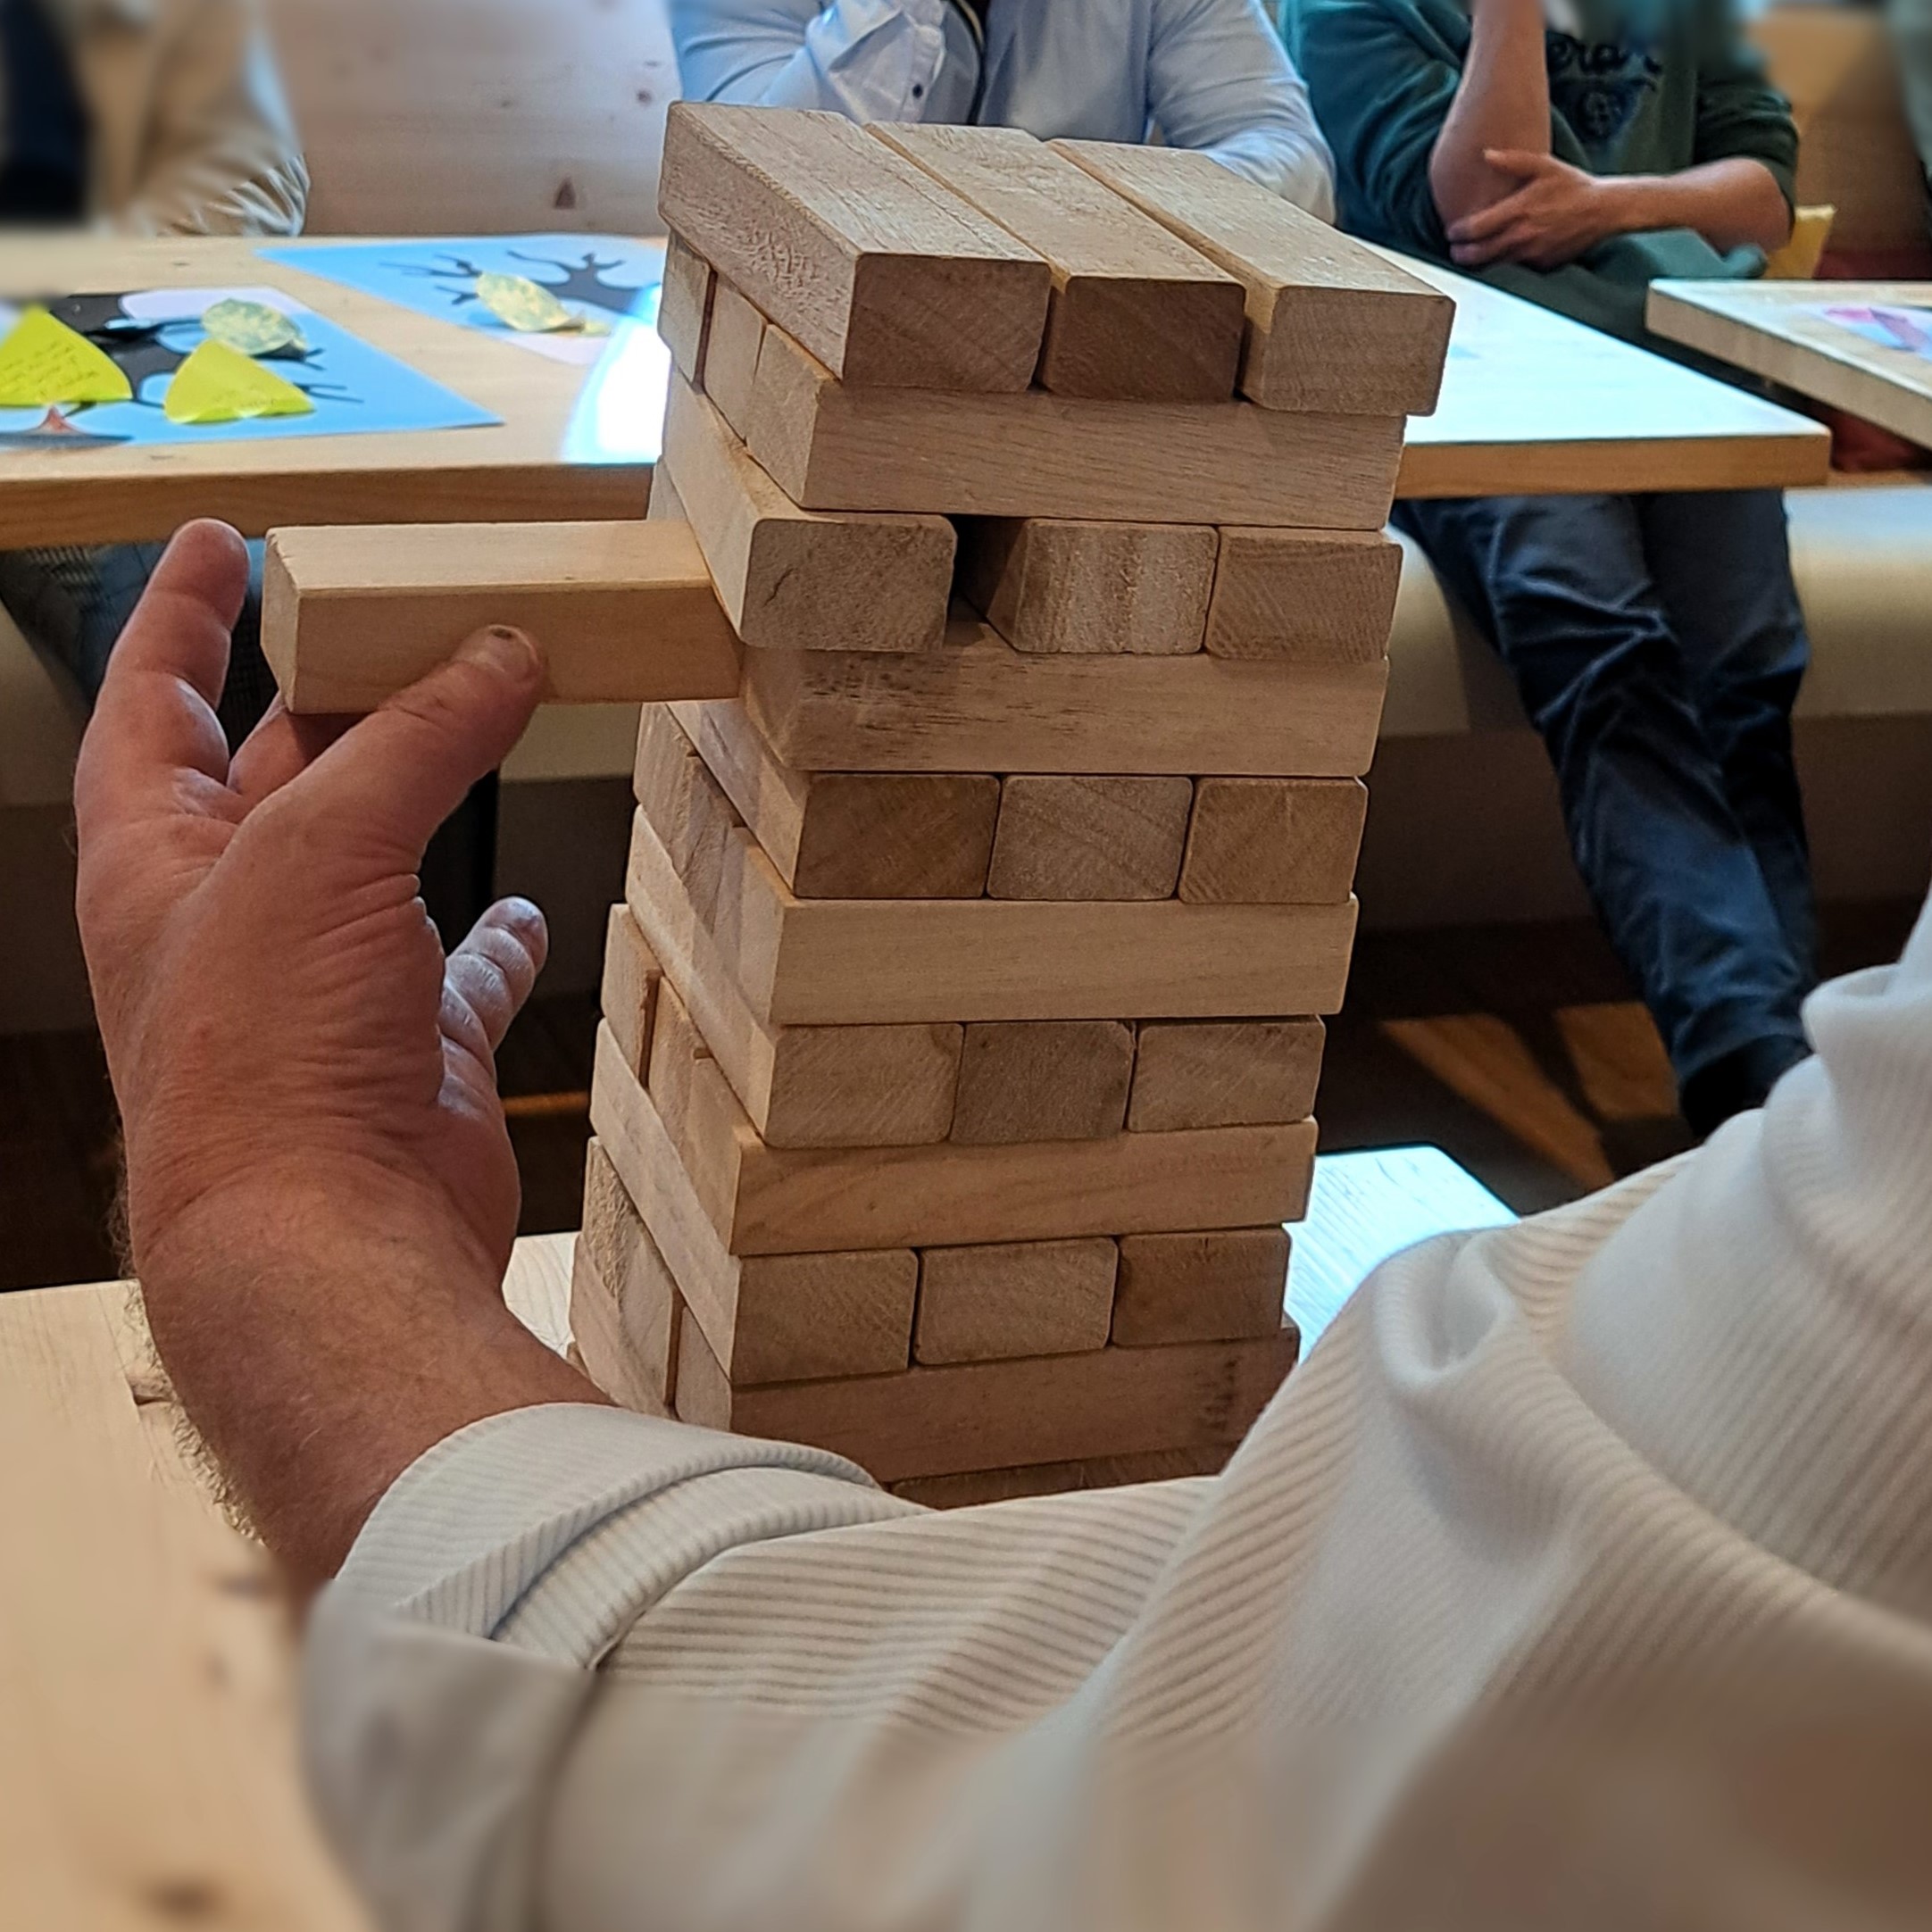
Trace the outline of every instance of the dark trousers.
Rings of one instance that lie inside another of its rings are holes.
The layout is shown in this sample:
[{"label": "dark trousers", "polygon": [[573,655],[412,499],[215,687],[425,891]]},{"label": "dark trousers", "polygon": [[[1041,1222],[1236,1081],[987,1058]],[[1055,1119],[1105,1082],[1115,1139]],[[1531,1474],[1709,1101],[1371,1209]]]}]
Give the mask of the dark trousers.
[{"label": "dark trousers", "polygon": [[1815,981],[1815,913],[1789,720],[1809,653],[1790,569],[1782,495],[1771,491],[1405,502],[1396,515],[1495,646],[1553,759],[1573,853],[1611,941],[1656,1020],[1681,1085],[1720,1058],[1759,1042],[1803,1043],[1799,1005]]}]

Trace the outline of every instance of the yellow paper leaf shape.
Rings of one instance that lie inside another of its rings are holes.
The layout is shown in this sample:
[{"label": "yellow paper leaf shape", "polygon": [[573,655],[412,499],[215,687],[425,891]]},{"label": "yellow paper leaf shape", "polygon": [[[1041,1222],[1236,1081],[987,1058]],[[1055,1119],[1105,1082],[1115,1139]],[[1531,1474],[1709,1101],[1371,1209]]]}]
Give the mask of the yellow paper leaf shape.
[{"label": "yellow paper leaf shape", "polygon": [[477,294],[483,305],[517,332],[549,332],[579,328],[582,321],[549,290],[525,277],[485,271],[478,276]]},{"label": "yellow paper leaf shape", "polygon": [[58,404],[109,403],[132,401],[132,388],[127,375],[103,350],[54,317],[44,307],[29,307],[0,345],[0,406],[47,406]]},{"label": "yellow paper leaf shape", "polygon": [[229,297],[212,305],[200,319],[206,335],[252,358],[270,355],[287,348],[304,354],[309,346],[293,319],[270,304]]},{"label": "yellow paper leaf shape", "polygon": [[306,395],[275,373],[218,339],[211,338],[199,345],[179,367],[163,398],[163,412],[171,421],[184,424],[212,424],[266,416],[291,416],[313,412],[313,404]]}]

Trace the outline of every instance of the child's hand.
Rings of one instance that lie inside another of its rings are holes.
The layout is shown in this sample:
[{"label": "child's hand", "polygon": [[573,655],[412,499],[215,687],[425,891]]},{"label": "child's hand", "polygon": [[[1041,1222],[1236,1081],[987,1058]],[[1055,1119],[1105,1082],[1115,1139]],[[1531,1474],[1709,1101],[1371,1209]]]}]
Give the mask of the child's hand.
[{"label": "child's hand", "polygon": [[1495,170],[1521,183],[1502,199],[1452,225],[1448,230],[1453,262],[1461,266],[1481,266],[1503,261],[1541,269],[1551,269],[1576,260],[1609,237],[1629,228],[1625,185],[1616,178],[1599,178],[1545,154],[1512,149],[1485,150],[1485,162]]}]

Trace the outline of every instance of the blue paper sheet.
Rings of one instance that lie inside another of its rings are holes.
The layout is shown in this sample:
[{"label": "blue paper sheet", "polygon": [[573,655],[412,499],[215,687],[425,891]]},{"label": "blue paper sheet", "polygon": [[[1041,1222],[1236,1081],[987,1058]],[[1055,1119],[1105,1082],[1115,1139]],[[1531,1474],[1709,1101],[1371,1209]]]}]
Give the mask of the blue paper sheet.
[{"label": "blue paper sheet", "polygon": [[[502,421],[272,287],[145,290],[88,301],[115,303],[131,323],[158,325],[109,350],[129,372],[136,395],[133,402],[65,407],[59,412],[78,435],[46,438],[49,450],[87,446],[87,438],[141,445],[247,441],[362,433],[412,431],[494,425]],[[219,424],[184,424],[169,421],[161,405],[175,368],[205,338],[198,317],[217,302],[229,296],[270,304],[296,319],[310,347],[304,355],[269,359],[266,366],[306,393],[315,405],[312,414],[261,418]],[[34,446],[48,412],[39,408],[0,409],[0,435],[11,450]]]}]

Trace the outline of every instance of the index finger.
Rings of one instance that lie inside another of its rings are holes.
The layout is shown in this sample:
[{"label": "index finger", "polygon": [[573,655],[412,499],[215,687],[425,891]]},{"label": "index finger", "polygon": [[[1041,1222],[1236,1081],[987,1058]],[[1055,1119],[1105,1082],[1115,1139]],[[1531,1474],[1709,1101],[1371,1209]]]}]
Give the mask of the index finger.
[{"label": "index finger", "polygon": [[1451,241],[1457,244],[1481,241],[1509,227],[1522,211],[1523,190],[1518,189],[1475,213],[1461,219],[1449,228],[1447,233]]},{"label": "index finger", "polygon": [[85,736],[76,780],[76,810],[84,817],[153,792],[188,770],[224,785],[229,772],[226,742],[215,713],[228,661],[230,634],[247,589],[246,548],[237,532],[219,522],[200,521],[185,526],[171,543],[112,651],[93,719]]}]

